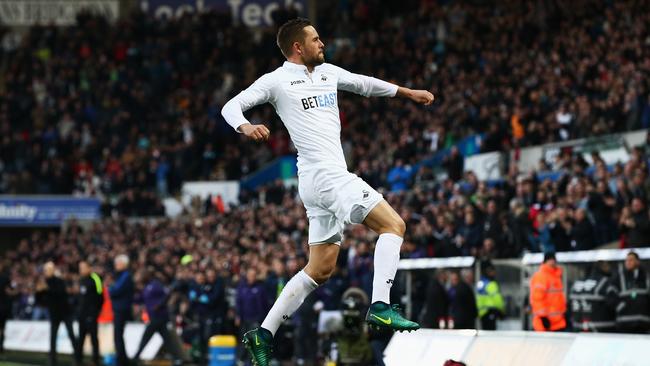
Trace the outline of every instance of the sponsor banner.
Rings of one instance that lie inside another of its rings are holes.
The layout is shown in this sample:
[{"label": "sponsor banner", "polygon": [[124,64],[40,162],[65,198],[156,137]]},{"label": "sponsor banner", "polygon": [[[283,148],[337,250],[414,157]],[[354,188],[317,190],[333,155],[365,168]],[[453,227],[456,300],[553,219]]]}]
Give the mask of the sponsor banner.
[{"label": "sponsor banner", "polygon": [[470,156],[465,158],[464,167],[464,171],[471,171],[475,173],[478,179],[482,181],[491,180],[498,180],[502,179],[503,155],[499,152],[491,152]]},{"label": "sponsor banner", "polygon": [[[6,323],[4,347],[8,350],[45,353],[49,351],[50,325],[48,321],[33,321],[11,320]],[[145,323],[127,323],[124,334],[125,345],[128,357],[133,357],[137,351],[138,346],[145,329]],[[113,324],[99,324],[98,335],[101,355],[114,354]],[[63,354],[73,354],[73,349],[64,324],[60,324],[57,334],[57,352]],[[141,359],[150,360],[154,358],[163,344],[162,336],[155,334],[142,352]],[[84,348],[84,354],[91,355],[90,337],[87,337]],[[78,336],[78,325],[75,321],[73,326],[75,335]]]},{"label": "sponsor banner", "polygon": [[77,14],[83,11],[90,12],[104,16],[108,21],[116,21],[119,15],[119,0],[0,0],[0,23],[9,26],[28,26],[40,24],[45,25],[53,24],[60,26],[66,26],[75,24]]},{"label": "sponsor banner", "polygon": [[100,218],[100,201],[95,198],[81,198],[67,197],[63,196],[59,197],[0,196],[0,226],[58,226],[68,219],[87,220],[96,220]]},{"label": "sponsor banner", "polygon": [[233,19],[242,24],[249,27],[268,26],[273,24],[272,16],[274,11],[287,7],[294,6],[300,14],[307,14],[307,0],[141,0],[141,7],[143,11],[152,15],[158,18],[166,18],[166,19],[178,17],[188,13],[199,13],[212,10],[227,12],[231,13]]}]

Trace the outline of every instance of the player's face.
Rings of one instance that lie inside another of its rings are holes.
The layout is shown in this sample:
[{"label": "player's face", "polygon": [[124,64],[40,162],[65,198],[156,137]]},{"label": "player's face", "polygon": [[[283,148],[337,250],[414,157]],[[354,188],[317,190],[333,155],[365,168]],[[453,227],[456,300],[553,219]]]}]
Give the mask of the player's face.
[{"label": "player's face", "polygon": [[308,26],[304,28],[305,35],[305,39],[304,44],[301,45],[301,57],[304,64],[308,66],[316,66],[322,64],[324,61],[324,44],[320,39],[318,34],[313,26]]}]

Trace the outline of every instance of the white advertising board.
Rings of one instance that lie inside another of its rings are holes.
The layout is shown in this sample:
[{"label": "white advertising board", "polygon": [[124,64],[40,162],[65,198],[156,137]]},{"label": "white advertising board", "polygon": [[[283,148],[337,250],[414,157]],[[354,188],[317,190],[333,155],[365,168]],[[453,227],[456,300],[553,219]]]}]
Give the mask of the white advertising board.
[{"label": "white advertising board", "polygon": [[[33,321],[11,320],[6,323],[4,347],[8,350],[45,353],[49,351],[50,325],[48,321]],[[130,358],[135,355],[145,328],[145,324],[139,323],[128,323],[125,329],[124,338],[127,354]],[[98,334],[101,354],[110,354],[114,352],[113,329],[112,324],[100,324]],[[57,352],[63,354],[73,354],[73,349],[64,324],[60,324],[57,334]],[[149,360],[154,358],[162,346],[163,342],[161,335],[155,334],[144,349],[140,359]],[[87,355],[90,351],[88,338],[84,348]],[[78,327],[75,322],[74,327],[75,335],[78,335]]]}]

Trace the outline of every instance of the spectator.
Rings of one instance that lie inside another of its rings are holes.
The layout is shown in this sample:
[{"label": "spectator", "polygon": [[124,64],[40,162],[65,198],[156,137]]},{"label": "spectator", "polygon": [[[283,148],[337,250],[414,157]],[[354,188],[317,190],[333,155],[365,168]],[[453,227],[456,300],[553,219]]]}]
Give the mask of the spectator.
[{"label": "spectator", "polygon": [[449,303],[449,327],[452,329],[475,329],[477,315],[476,301],[473,289],[465,281],[461,280],[460,274],[456,271],[452,271],[450,277],[450,282],[451,286],[448,291]]},{"label": "spectator", "polygon": [[13,288],[9,277],[6,271],[5,266],[0,263],[0,354],[4,353],[5,326],[8,318],[10,319],[13,299],[17,292]]},{"label": "spectator", "polygon": [[[236,301],[237,318],[236,322],[243,336],[244,330],[253,329],[260,325],[264,316],[268,311],[270,307],[265,289],[263,283],[258,280],[257,275],[257,270],[252,266],[245,271],[245,277],[240,282],[237,288]],[[241,354],[240,359],[245,355]]]},{"label": "spectator", "polygon": [[114,338],[117,366],[127,366],[128,362],[123,335],[125,327],[127,321],[131,320],[133,299],[134,295],[134,283],[129,268],[129,257],[123,253],[115,257],[114,264],[116,281],[109,289],[110,297],[113,309],[114,318],[113,322],[114,330]]},{"label": "spectator", "polygon": [[483,238],[501,239],[503,235],[503,232],[501,224],[496,199],[490,199],[487,203],[485,211],[485,217],[483,221]]},{"label": "spectator", "polygon": [[458,234],[462,243],[462,254],[465,255],[477,256],[483,243],[483,226],[479,223],[477,223],[473,209],[469,205],[465,212],[464,223],[458,228]]},{"label": "spectator", "polygon": [[198,338],[200,354],[199,362],[205,362],[207,359],[207,348],[211,330],[212,320],[214,317],[214,310],[216,307],[218,292],[213,283],[206,282],[206,275],[202,272],[198,272],[195,277],[195,281],[191,286],[189,290],[188,297],[190,301],[191,310],[194,316],[194,320],[198,325]]},{"label": "spectator", "polygon": [[548,252],[544,254],[544,261],[539,270],[532,276],[530,284],[530,302],[533,314],[533,327],[535,331],[561,331],[565,330],[566,326],[565,314],[566,310],[566,301],[564,293],[562,278],[562,270],[557,264],[554,253]]},{"label": "spectator", "polygon": [[631,210],[624,210],[620,220],[620,225],[622,229],[627,235],[627,245],[633,248],[642,247],[650,245],[650,220],[648,211],[645,207],[645,203],[639,198],[632,199]]},{"label": "spectator", "polygon": [[620,269],[618,274],[613,277],[611,281],[612,286],[608,290],[608,294],[616,309],[616,324],[619,331],[627,333],[646,333],[650,328],[650,278],[645,270],[641,267],[639,257],[636,252],[632,251],[626,255],[624,269]]},{"label": "spectator", "polygon": [[571,250],[588,250],[593,249],[596,245],[596,240],[594,235],[595,229],[587,217],[586,210],[584,209],[577,209],[575,212],[575,222],[571,230]]},{"label": "spectator", "polygon": [[87,335],[89,335],[91,340],[93,362],[96,366],[100,365],[99,343],[98,336],[98,318],[104,302],[103,285],[101,278],[97,273],[93,272],[92,268],[86,260],[79,262],[79,274],[80,278],[79,283],[79,339],[77,359],[77,363],[81,365],[83,358],[83,346]]},{"label": "spectator", "polygon": [[221,334],[222,325],[226,317],[227,308],[225,282],[221,275],[220,277],[214,269],[208,269],[206,272],[206,282],[208,286],[208,291],[210,294],[211,303],[208,311],[209,317],[209,322],[212,326],[208,329],[209,335]]},{"label": "spectator", "polygon": [[616,330],[615,311],[611,301],[609,301],[607,292],[610,286],[610,267],[608,263],[603,261],[598,261],[593,265],[591,270],[583,280],[575,281],[571,288],[569,299],[571,303],[571,313],[573,330],[587,332],[610,332]]},{"label": "spectator", "polygon": [[455,146],[453,146],[450,151],[449,156],[445,158],[444,162],[444,166],[446,167],[448,177],[455,183],[461,179],[463,174],[464,160],[463,156],[460,154],[459,149]]},{"label": "spectator", "polygon": [[447,327],[447,320],[449,312],[449,304],[447,290],[444,288],[447,281],[447,271],[438,268],[430,280],[426,292],[425,303],[418,321],[424,328],[443,329]]},{"label": "spectator", "polygon": [[56,268],[54,263],[50,261],[43,266],[43,271],[45,280],[40,282],[37,286],[37,296],[40,302],[44,303],[49,311],[50,321],[50,348],[48,358],[49,365],[53,366],[57,366],[57,340],[59,325],[63,322],[66,328],[67,333],[74,350],[74,355],[78,355],[77,342],[73,329],[72,322],[72,310],[70,306],[70,299],[66,285],[64,281],[56,275]]},{"label": "spectator", "polygon": [[183,362],[183,356],[180,349],[178,349],[167,327],[169,322],[169,315],[167,307],[167,303],[169,296],[169,290],[163,285],[164,276],[160,273],[149,269],[144,272],[143,281],[146,285],[142,295],[149,321],[145,329],[133,361],[138,362],[141,354],[147,344],[153,335],[157,332],[163,339],[165,348],[171,352],[174,358],[173,365],[181,365]]},{"label": "spectator", "polygon": [[571,250],[571,234],[573,227],[573,222],[570,216],[570,211],[566,208],[562,207],[558,207],[551,215],[549,218],[550,222],[549,227],[551,238],[555,251],[567,251]]},{"label": "spectator", "polygon": [[497,319],[502,318],[505,314],[505,302],[500,292],[498,283],[496,281],[496,268],[490,262],[486,262],[482,265],[483,275],[476,285],[477,298],[478,316],[481,322],[481,329],[488,330],[497,330]]},{"label": "spectator", "polygon": [[391,192],[398,192],[406,190],[410,185],[410,179],[413,174],[412,167],[408,165],[404,165],[403,159],[396,159],[395,167],[392,168],[388,173],[387,177],[387,181],[390,185]]}]

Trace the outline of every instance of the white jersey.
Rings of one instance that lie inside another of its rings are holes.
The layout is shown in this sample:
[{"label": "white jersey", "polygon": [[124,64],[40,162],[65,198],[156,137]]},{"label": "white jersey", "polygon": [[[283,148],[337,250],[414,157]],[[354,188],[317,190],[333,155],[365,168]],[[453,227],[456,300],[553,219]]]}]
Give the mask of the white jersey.
[{"label": "white jersey", "polygon": [[365,96],[395,96],[398,86],[372,77],[352,73],[334,65],[325,63],[315,67],[311,74],[305,66],[286,61],[281,67],[260,77],[249,87],[230,100],[222,109],[222,114],[226,121],[236,130],[242,124],[249,123],[242,113],[258,104],[271,103],[287,129],[298,152],[298,161],[297,165],[299,172],[311,167],[336,166],[347,170],[340,139],[341,126],[337,98],[337,89],[353,92]]}]

